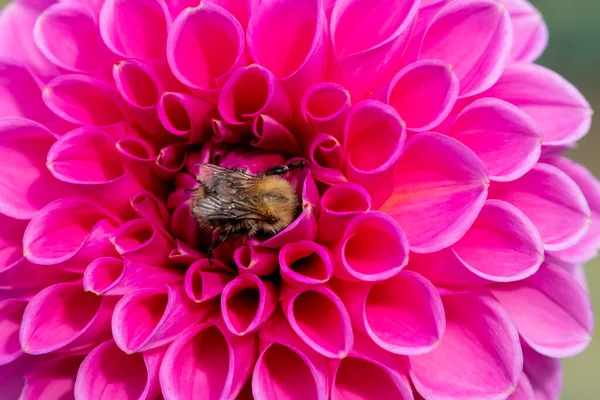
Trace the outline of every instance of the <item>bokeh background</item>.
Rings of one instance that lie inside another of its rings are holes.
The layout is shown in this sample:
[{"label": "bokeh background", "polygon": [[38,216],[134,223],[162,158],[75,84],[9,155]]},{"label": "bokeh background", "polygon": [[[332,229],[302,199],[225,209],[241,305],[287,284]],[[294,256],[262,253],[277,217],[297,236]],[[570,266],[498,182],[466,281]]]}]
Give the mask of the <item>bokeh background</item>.
[{"label": "bokeh background", "polygon": [[[550,33],[549,45],[539,63],[547,66],[562,75],[578,87],[597,112],[590,132],[568,156],[588,167],[596,176],[600,177],[600,46],[600,0],[530,0],[541,11],[549,27]],[[584,353],[564,361],[564,383],[563,400],[591,400],[600,399],[600,329],[597,328],[591,345]],[[600,324],[600,257],[586,265],[586,273],[589,283],[595,314],[596,324]]]}]

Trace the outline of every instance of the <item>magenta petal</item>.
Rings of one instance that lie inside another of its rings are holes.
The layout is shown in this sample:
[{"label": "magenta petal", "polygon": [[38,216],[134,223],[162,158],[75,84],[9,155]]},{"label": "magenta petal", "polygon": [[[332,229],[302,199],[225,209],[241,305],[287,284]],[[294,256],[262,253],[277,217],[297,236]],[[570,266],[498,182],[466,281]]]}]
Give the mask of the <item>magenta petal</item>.
[{"label": "magenta petal", "polygon": [[555,400],[560,398],[562,387],[562,372],[561,363],[559,359],[547,357],[537,352],[526,344],[522,343],[524,362],[524,373],[527,377],[535,394],[535,400]]},{"label": "magenta petal", "polygon": [[515,207],[505,202],[497,200],[488,200],[470,229],[459,241],[452,246],[453,250],[469,270],[480,277],[494,281],[504,282],[521,280],[535,273],[544,259],[544,250],[542,240],[537,230],[531,221],[520,211]]},{"label": "magenta petal", "polygon": [[[555,266],[545,263],[536,274],[525,280],[508,284],[492,286],[493,292],[516,324],[523,339],[538,352],[551,357],[566,357],[575,355],[583,351],[591,341],[593,329],[593,317],[590,301],[585,291],[575,279],[567,272]],[[562,289],[556,292],[557,287]]]},{"label": "magenta petal", "polygon": [[292,328],[304,342],[317,352],[328,358],[343,358],[347,356],[353,345],[353,332],[350,317],[341,299],[330,289],[324,286],[295,291],[282,299],[282,308]]},{"label": "magenta petal", "polygon": [[191,207],[190,202],[182,202],[173,212],[170,227],[172,236],[184,242],[194,248],[198,248],[200,246],[201,236],[202,233],[195,218],[191,214]]},{"label": "magenta petal", "polygon": [[194,262],[188,269],[185,274],[185,279],[184,286],[187,294],[194,302],[199,303],[205,302],[221,295],[225,287],[234,277],[231,272],[225,269],[221,271],[216,269],[212,266],[207,267],[205,261]]},{"label": "magenta petal", "polygon": [[62,399],[73,398],[74,394],[74,388],[76,375],[83,359],[80,355],[73,357],[62,357],[51,360],[39,362],[32,371],[26,374],[26,383],[22,393],[20,399],[25,400],[52,399]]},{"label": "magenta petal", "polygon": [[326,248],[314,242],[308,241],[300,241],[286,244],[279,252],[279,261],[280,273],[284,281],[292,285],[318,285],[327,282],[332,276],[334,267],[330,251]]},{"label": "magenta petal", "polygon": [[361,99],[385,80],[391,78],[405,49],[412,30],[412,24],[418,12],[419,1],[411,0],[398,3],[392,0],[380,1],[375,4],[364,0],[338,0],[333,7],[331,18],[331,33],[335,56],[338,63],[342,83],[349,91],[355,99]]},{"label": "magenta petal", "polygon": [[[406,233],[412,251],[423,253],[436,251],[449,246],[459,240],[472,224],[486,200],[489,182],[487,169],[472,151],[454,139],[434,133],[420,133],[409,140],[396,171],[394,192],[382,209],[398,221]],[[426,153],[428,157],[422,157]]]},{"label": "magenta petal", "polygon": [[157,267],[130,261],[125,261],[110,257],[100,257],[89,264],[84,273],[83,280],[83,286],[85,290],[99,295],[125,295],[136,290],[144,288],[161,288],[165,285],[183,280],[183,275],[181,272],[163,267]]},{"label": "magenta petal", "polygon": [[[561,250],[569,247],[581,240],[590,226],[591,218],[591,211],[581,190],[567,175],[555,167],[548,164],[538,163],[535,167],[522,177],[515,181],[503,183],[495,183],[490,189],[490,197],[503,200],[515,206],[529,218],[540,233],[546,250]],[[552,218],[547,217],[552,214]]]},{"label": "magenta petal", "polygon": [[41,291],[30,300],[25,310],[19,336],[21,345],[25,352],[31,354],[43,354],[66,348],[73,350],[88,348],[110,337],[110,318],[115,302],[109,298],[102,298],[94,294],[85,292],[82,287],[80,282],[60,283],[49,287]]},{"label": "magenta petal", "polygon": [[156,158],[155,151],[149,143],[138,137],[132,136],[128,136],[116,142],[116,147],[120,154],[123,163],[125,167],[136,179],[141,184],[147,189],[153,191],[160,191],[161,187],[160,182],[155,175],[154,170],[156,162]]},{"label": "magenta petal", "polygon": [[272,282],[263,281],[254,274],[242,274],[237,277],[224,288],[221,298],[221,313],[226,326],[233,333],[239,336],[244,336],[260,328],[269,318],[273,312],[277,304],[277,298],[276,289]]},{"label": "magenta petal", "polygon": [[526,374],[522,372],[521,377],[515,390],[506,400],[535,400],[535,396],[534,391],[528,378]]},{"label": "magenta petal", "polygon": [[157,266],[165,266],[168,260],[168,256],[175,245],[173,238],[165,231],[146,220],[140,219],[131,220],[120,226],[111,238],[111,241],[120,255],[127,260],[134,261]]},{"label": "magenta petal", "polygon": [[251,245],[244,245],[237,248],[234,252],[233,258],[238,270],[238,274],[251,273],[260,276],[265,276],[270,275],[276,271],[278,266],[278,254],[277,250]]},{"label": "magenta petal", "polygon": [[480,93],[494,84],[500,76],[509,57],[512,44],[512,34],[509,14],[504,7],[494,0],[468,0],[459,2],[452,2],[444,7],[435,16],[426,31],[420,49],[419,59],[439,59],[451,65],[460,82],[460,96],[465,97]]},{"label": "magenta petal", "polygon": [[580,139],[588,132],[591,124],[592,111],[589,104],[577,89],[558,74],[539,65],[527,64],[514,64],[506,67],[502,75],[495,85],[481,95],[483,96],[499,98],[513,104],[525,112],[538,123],[545,145],[565,145]]},{"label": "magenta petal", "polygon": [[195,262],[207,256],[203,253],[176,239],[176,248],[173,249],[169,255],[169,258],[174,264],[179,265],[189,266]]},{"label": "magenta petal", "polygon": [[164,349],[159,349],[153,352],[148,352],[132,354],[126,354],[119,349],[113,340],[101,344],[87,355],[77,373],[75,384],[75,399],[80,400],[89,399],[108,400],[112,399],[135,400],[153,400],[160,392],[158,375],[160,363],[164,353]]},{"label": "magenta petal", "polygon": [[517,0],[500,0],[505,6],[511,18],[513,33],[513,43],[510,57],[512,61],[523,62],[533,62],[542,54],[548,42],[548,28],[541,14],[529,1]]},{"label": "magenta petal", "polygon": [[8,269],[0,273],[0,289],[20,289],[37,288],[36,291],[44,287],[57,283],[68,281],[73,281],[81,278],[81,267],[71,268],[60,266],[50,266],[34,264],[22,257],[17,261]]},{"label": "magenta petal", "polygon": [[343,139],[343,126],[349,110],[351,106],[350,93],[342,86],[338,84],[327,82],[322,82],[314,85],[307,89],[302,99],[301,108],[304,119],[312,126],[315,131],[330,134],[334,136],[340,140]]},{"label": "magenta petal", "polygon": [[189,399],[205,399],[209,400],[230,399],[236,398],[251,373],[257,355],[256,336],[238,337],[232,335],[218,325],[208,324],[203,324],[195,327],[179,337],[169,348],[163,361],[160,372],[161,387],[166,400]]},{"label": "magenta petal", "polygon": [[0,213],[0,273],[8,270],[19,262],[23,257],[22,237],[28,222],[29,221],[17,220]]},{"label": "magenta petal", "polygon": [[174,75],[184,84],[193,89],[206,90],[216,88],[219,82],[231,73],[242,57],[244,46],[243,30],[239,22],[228,12],[222,8],[212,3],[203,1],[197,7],[184,9],[175,20],[170,30],[167,45],[167,58]]},{"label": "magenta petal", "polygon": [[418,132],[426,131],[436,127],[449,115],[457,99],[459,90],[459,82],[450,65],[438,60],[424,60],[409,65],[396,74],[390,84],[387,95],[387,102],[396,110],[406,123],[408,129]]},{"label": "magenta petal", "polygon": [[426,354],[410,357],[410,374],[413,383],[420,394],[426,399],[476,399],[480,400],[505,398],[514,391],[522,371],[523,359],[517,330],[497,302],[489,298],[463,293],[444,295],[443,300],[447,323],[445,332],[439,347]]},{"label": "magenta petal", "polygon": [[170,16],[165,2],[161,0],[107,0],[102,8],[99,19],[100,32],[105,43],[113,52],[124,58],[159,59],[163,56],[167,38],[167,34],[170,23]]},{"label": "magenta petal", "polygon": [[155,196],[153,193],[145,191],[141,191],[132,196],[130,203],[131,207],[138,215],[138,216],[164,228],[168,226],[171,216],[163,201]]},{"label": "magenta petal", "polygon": [[167,131],[192,143],[197,143],[205,141],[211,133],[211,126],[209,122],[213,117],[216,117],[216,107],[212,104],[185,93],[169,92],[164,92],[160,98],[158,105],[158,118]]},{"label": "magenta petal", "polygon": [[541,152],[541,133],[535,122],[524,112],[512,105],[500,100],[487,98],[476,101],[462,111],[452,125],[450,135],[464,144],[476,153],[488,168],[491,180],[504,181],[513,180],[519,178],[532,168],[538,160]]},{"label": "magenta petal", "polygon": [[111,214],[92,203],[86,200],[71,198],[64,198],[51,203],[34,216],[24,233],[23,240],[24,254],[28,260],[43,265],[56,264],[73,259],[89,262],[99,256],[113,253],[112,247],[108,239],[117,228],[117,220]]},{"label": "magenta petal", "polygon": [[19,332],[24,311],[27,304],[27,300],[13,299],[0,301],[0,365],[5,365],[10,363],[20,357],[23,353],[19,339]]},{"label": "magenta petal", "polygon": [[173,341],[176,336],[199,321],[203,320],[211,309],[209,305],[198,305],[186,296],[183,284],[172,284],[159,289],[142,289],[126,295],[117,303],[112,318],[112,330],[114,339],[120,349],[128,353],[138,352],[156,348]]},{"label": "magenta petal", "polygon": [[405,269],[416,272],[423,276],[437,286],[446,287],[450,287],[479,286],[488,284],[489,280],[483,278],[467,268],[466,265],[450,247],[437,252],[424,254],[414,253],[410,255],[409,263]]},{"label": "magenta petal", "polygon": [[258,115],[254,120],[252,127],[252,132],[254,137],[250,142],[251,145],[264,150],[281,152],[291,154],[296,154],[300,153],[300,146],[297,140],[291,132],[282,124],[268,115]]}]

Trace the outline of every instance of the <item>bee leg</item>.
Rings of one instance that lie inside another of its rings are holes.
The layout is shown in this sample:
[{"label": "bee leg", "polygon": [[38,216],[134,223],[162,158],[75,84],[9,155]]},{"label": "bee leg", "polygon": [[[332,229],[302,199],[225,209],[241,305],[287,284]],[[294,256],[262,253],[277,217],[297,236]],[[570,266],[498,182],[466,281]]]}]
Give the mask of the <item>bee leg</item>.
[{"label": "bee leg", "polygon": [[207,253],[210,265],[212,266],[213,264],[213,252],[218,246],[229,238],[228,234],[225,232],[220,232],[217,236],[212,242],[209,248]]},{"label": "bee leg", "polygon": [[290,171],[297,169],[301,169],[305,167],[306,163],[303,161],[296,161],[284,166],[276,166],[269,169],[264,174],[268,176],[273,175],[283,175],[289,172]]}]

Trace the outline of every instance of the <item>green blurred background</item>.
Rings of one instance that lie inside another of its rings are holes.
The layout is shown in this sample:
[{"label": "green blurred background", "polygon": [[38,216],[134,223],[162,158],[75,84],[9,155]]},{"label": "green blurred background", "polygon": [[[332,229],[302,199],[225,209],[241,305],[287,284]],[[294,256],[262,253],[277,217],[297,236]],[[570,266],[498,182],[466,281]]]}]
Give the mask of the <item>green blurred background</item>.
[{"label": "green blurred background", "polygon": [[[530,0],[544,16],[550,31],[550,38],[548,48],[539,62],[558,72],[578,87],[597,112],[591,131],[579,144],[578,148],[570,152],[570,157],[587,166],[596,176],[600,177],[600,122],[598,118],[600,111],[600,37],[600,0]],[[591,346],[582,354],[564,361],[564,383],[563,400],[585,400],[600,399],[600,329],[596,330]],[[587,265],[586,272],[590,287],[596,320],[600,324],[600,257]]]}]

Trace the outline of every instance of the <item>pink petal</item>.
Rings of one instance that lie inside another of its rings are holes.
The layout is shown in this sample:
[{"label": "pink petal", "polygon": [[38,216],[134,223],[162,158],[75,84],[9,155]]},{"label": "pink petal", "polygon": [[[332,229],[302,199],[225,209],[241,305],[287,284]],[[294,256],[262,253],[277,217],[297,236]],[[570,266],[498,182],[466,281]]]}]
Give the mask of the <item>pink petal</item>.
[{"label": "pink petal", "polygon": [[461,260],[452,248],[448,248],[437,252],[424,254],[414,253],[410,255],[409,262],[406,269],[420,274],[437,286],[461,288],[465,286],[479,286],[488,284],[489,280],[477,275],[471,270],[467,268],[466,263]]},{"label": "pink petal", "polygon": [[541,14],[530,2],[523,0],[500,0],[505,6],[511,18],[513,33],[513,43],[510,57],[512,61],[525,62],[533,62],[542,54],[548,43],[548,28]]},{"label": "pink petal", "polygon": [[118,347],[127,353],[145,351],[159,347],[173,341],[176,336],[199,321],[203,320],[211,309],[210,305],[198,305],[187,297],[182,284],[172,284],[159,289],[145,288],[125,295],[116,305],[112,318],[112,330],[114,339]]},{"label": "pink petal", "polygon": [[23,258],[22,237],[28,222],[15,219],[12,218],[0,213],[0,273],[8,270],[19,262]]},{"label": "pink petal", "polygon": [[534,391],[536,400],[558,400],[562,391],[562,375],[561,363],[559,359],[547,357],[537,352],[526,344],[522,343],[524,362],[524,375],[526,375]]},{"label": "pink petal", "polygon": [[408,261],[408,244],[405,234],[398,224],[389,216],[383,212],[375,211],[360,215],[353,219],[345,230],[341,240],[335,247],[336,267],[334,274],[340,279],[367,281],[380,281],[390,278],[402,270]]},{"label": "pink petal", "polygon": [[171,216],[163,201],[155,196],[153,193],[146,191],[141,191],[132,196],[130,203],[131,206],[138,216],[164,228],[168,226]]},{"label": "pink petal", "polygon": [[346,175],[350,181],[356,182],[364,186],[374,197],[375,202],[379,204],[387,199],[392,188],[392,168],[400,157],[404,148],[406,136],[405,124],[395,110],[390,106],[379,101],[367,100],[354,106],[350,111],[347,118],[344,131],[344,146],[347,158]]},{"label": "pink petal", "polygon": [[475,274],[485,279],[502,282],[521,280],[535,273],[544,259],[544,250],[542,240],[537,230],[531,221],[519,210],[508,203],[498,200],[488,200],[470,229],[459,241],[452,246],[453,250],[466,267]]},{"label": "pink petal", "polygon": [[222,8],[210,2],[201,2],[197,7],[185,9],[175,20],[169,31],[169,35],[167,43],[167,58],[174,75],[184,84],[192,89],[201,90],[213,89],[230,74],[241,60],[244,47],[243,32],[241,25],[231,14]]},{"label": "pink petal", "polygon": [[30,354],[43,354],[66,348],[73,350],[88,348],[110,337],[110,318],[115,303],[113,299],[100,297],[84,291],[79,281],[71,283],[60,283],[42,290],[29,301],[24,313],[19,336],[23,351]]},{"label": "pink petal", "polygon": [[292,103],[298,104],[303,93],[312,84],[319,81],[323,74],[326,61],[326,20],[321,0],[264,0],[254,11],[250,18],[246,37],[249,53],[255,62],[268,69],[277,77],[281,79],[290,94]]},{"label": "pink petal", "polygon": [[27,227],[23,237],[23,245],[25,257],[32,262],[44,265],[58,264],[72,259],[84,262],[89,262],[99,256],[113,254],[112,246],[108,239],[117,228],[117,220],[110,214],[93,203],[86,200],[71,198],[63,198],[50,203],[35,215]]},{"label": "pink petal", "polygon": [[23,355],[11,363],[0,367],[0,388],[4,397],[8,399],[19,399],[23,390],[25,383],[25,375],[34,368],[35,364],[38,362],[37,357],[27,356],[29,355]]},{"label": "pink petal", "polygon": [[365,334],[380,347],[390,352],[398,354],[420,354],[428,352],[437,347],[445,329],[445,323],[444,312],[439,295],[431,283],[419,275],[413,272],[405,271],[388,280],[376,283],[372,285],[342,283],[335,286],[347,307],[355,327]]},{"label": "pink petal", "polygon": [[[555,167],[547,164],[539,163],[524,176],[513,182],[495,183],[490,189],[490,197],[506,201],[520,209],[533,223],[540,233],[546,250],[562,250],[575,244],[582,239],[589,227],[591,220],[591,212],[584,196],[578,186],[564,173]],[[552,218],[547,217],[552,214]]]},{"label": "pink petal", "polygon": [[212,142],[219,144],[236,144],[240,145],[248,142],[251,137],[251,122],[247,121],[243,124],[237,125],[233,125],[218,119],[212,119],[212,127],[214,134],[212,138]]},{"label": "pink petal", "polygon": [[343,139],[343,126],[349,110],[351,106],[350,93],[342,86],[338,84],[329,82],[322,82],[314,85],[307,89],[302,99],[301,108],[303,117],[313,128],[315,132],[320,132],[330,134],[334,136],[340,140]]},{"label": "pink petal", "polygon": [[179,337],[169,348],[166,354],[161,367],[160,376],[161,386],[166,400],[185,399],[205,399],[209,400],[230,399],[236,398],[251,373],[251,369],[257,356],[256,336],[240,337],[234,336],[217,325],[209,324],[203,324],[195,327]]},{"label": "pink petal", "polygon": [[310,161],[318,167],[339,170],[343,169],[344,162],[345,158],[344,154],[344,150],[340,142],[334,136],[321,133],[317,133],[310,142],[306,145]]},{"label": "pink petal", "polygon": [[480,400],[505,398],[514,391],[522,371],[523,359],[518,337],[518,332],[498,303],[489,298],[465,293],[445,295],[443,300],[447,323],[445,332],[439,347],[426,354],[410,357],[410,374],[413,383],[420,394],[428,399],[476,399]]},{"label": "pink petal", "polygon": [[270,275],[276,271],[278,266],[278,252],[272,249],[250,245],[244,245],[237,248],[234,252],[233,258],[238,270],[238,274],[251,273],[260,276],[266,276]]},{"label": "pink petal", "polygon": [[3,188],[0,192],[0,213],[19,219],[29,219],[47,204],[55,199],[69,194],[70,190],[65,185],[53,178],[46,168],[45,163],[46,154],[55,141],[54,137],[51,132],[41,125],[35,122],[19,118],[5,118],[0,123],[0,157],[6,165],[0,172],[0,180],[3,184]]},{"label": "pink petal", "polygon": [[291,285],[318,285],[327,282],[332,276],[334,267],[330,251],[326,248],[314,242],[308,241],[300,241],[286,244],[279,252],[279,261],[280,273],[284,281]]},{"label": "pink petal", "polygon": [[124,58],[160,59],[164,53],[170,21],[170,17],[166,4],[161,0],[107,0],[103,5],[99,20],[100,32],[105,44],[115,53]]},{"label": "pink petal", "polygon": [[223,290],[221,298],[221,310],[223,319],[228,330],[239,336],[244,336],[260,328],[269,318],[273,312],[277,303],[277,298],[276,289],[272,282],[262,281],[254,274],[242,274],[229,283]]},{"label": "pink petal", "polygon": [[216,117],[216,107],[209,103],[185,93],[171,92],[164,92],[159,100],[158,107],[158,117],[165,129],[174,135],[185,139],[191,143],[199,143],[205,141],[211,133],[211,126],[209,122],[213,117]]},{"label": "pink petal", "polygon": [[39,291],[42,288],[50,285],[67,281],[73,281],[81,278],[81,273],[77,272],[69,271],[69,268],[62,268],[62,266],[50,266],[34,264],[22,257],[17,261],[8,269],[0,273],[0,289],[26,289],[31,288],[35,291]]},{"label": "pink petal", "polygon": [[438,60],[424,60],[409,65],[395,75],[390,84],[387,94],[387,102],[396,110],[406,123],[408,129],[418,132],[423,132],[438,126],[450,113],[457,99],[459,90],[459,82],[450,65]]},{"label": "pink petal", "polygon": [[183,274],[179,271],[162,267],[157,267],[130,261],[125,261],[110,257],[100,257],[89,264],[84,273],[83,280],[83,286],[85,290],[99,295],[124,295],[143,288],[161,288],[165,285],[183,280]]},{"label": "pink petal", "polygon": [[488,169],[492,180],[503,181],[513,180],[519,178],[532,168],[538,160],[541,153],[541,133],[537,125],[527,114],[511,104],[500,100],[488,98],[476,101],[461,111],[452,126],[450,135],[470,148],[484,163]]},{"label": "pink petal", "polygon": [[135,219],[127,222],[119,227],[119,229],[111,236],[111,241],[120,255],[127,260],[139,262],[157,266],[166,266],[169,254],[175,245],[173,238],[166,232],[146,220],[140,219]]},{"label": "pink petal", "polygon": [[470,0],[447,4],[433,19],[428,28],[422,41],[419,59],[439,59],[451,65],[460,82],[460,96],[465,97],[480,93],[492,86],[499,78],[509,57],[512,44],[512,34],[509,14],[503,6],[496,1],[488,0]]},{"label": "pink petal", "polygon": [[113,399],[136,400],[150,400],[155,398],[160,392],[158,373],[164,350],[160,349],[153,352],[126,354],[119,349],[113,340],[101,344],[88,354],[78,371],[75,383],[75,399],[90,399],[106,400]]},{"label": "pink petal", "polygon": [[158,178],[167,180],[175,177],[185,166],[186,150],[187,149],[185,145],[181,143],[176,143],[163,147],[160,151],[156,159],[155,172]]},{"label": "pink petal", "polygon": [[254,137],[250,142],[251,145],[260,149],[291,154],[296,154],[300,153],[300,146],[297,140],[291,132],[286,127],[276,120],[269,116],[263,114],[256,116],[252,125],[252,132]]},{"label": "pink petal", "polygon": [[538,123],[545,145],[561,145],[568,144],[577,140],[584,136],[590,128],[592,112],[589,104],[577,89],[558,74],[539,65],[527,64],[514,64],[506,67],[502,75],[495,85],[481,95],[483,96],[499,98],[513,104],[525,112]]},{"label": "pink petal", "polygon": [[[485,202],[489,183],[488,172],[483,164],[471,150],[452,138],[433,133],[421,133],[408,141],[396,171],[394,193],[381,209],[398,221],[405,231],[412,250],[420,253],[437,251],[453,244],[460,239],[471,226]],[[424,159],[423,154],[429,154]]]},{"label": "pink petal", "polygon": [[244,29],[246,29],[250,15],[254,12],[254,10],[260,2],[260,0],[209,0],[212,2],[222,7],[231,13],[240,23]]},{"label": "pink petal", "polygon": [[522,373],[518,384],[515,390],[506,400],[535,400],[534,393],[533,389],[526,374]]},{"label": "pink petal", "polygon": [[0,301],[0,365],[5,365],[10,363],[20,357],[23,353],[19,339],[19,332],[24,311],[27,304],[26,300],[13,299]]},{"label": "pink petal", "polygon": [[[538,352],[551,357],[568,357],[579,353],[585,349],[591,340],[593,329],[593,317],[590,301],[585,291],[574,278],[565,271],[555,266],[545,263],[536,274],[525,280],[508,284],[492,286],[493,292],[514,321],[525,341]],[[558,286],[561,290],[557,291]]]},{"label": "pink petal", "polygon": [[184,243],[176,239],[176,248],[171,251],[169,258],[172,262],[178,265],[190,266],[194,262],[200,260],[198,259],[206,258],[205,254],[195,249],[190,247]]},{"label": "pink petal", "polygon": [[391,0],[377,2],[374,8],[374,3],[364,0],[337,0],[334,6],[331,17],[331,33],[335,56],[339,66],[342,85],[346,87],[355,99],[361,100],[372,90],[395,73],[395,68],[405,49],[412,29],[412,24],[418,12],[419,1],[410,0],[399,3]]},{"label": "pink petal", "polygon": [[317,236],[319,242],[330,242],[335,240],[342,236],[343,232],[352,219],[358,215],[370,211],[372,203],[369,193],[361,186],[355,183],[345,182],[333,186],[326,191],[323,195],[320,202],[320,211],[318,221],[318,232]]},{"label": "pink petal", "polygon": [[230,281],[234,279],[234,276],[226,271],[216,271],[211,268],[207,268],[204,262],[200,261],[193,264],[186,270],[184,287],[187,294],[194,302],[199,303],[205,302],[221,295],[225,287]]},{"label": "pink petal", "polygon": [[20,399],[24,400],[51,399],[62,399],[73,398],[74,394],[75,377],[83,359],[82,355],[73,357],[63,357],[53,360],[43,361],[36,365],[35,368],[26,375],[26,383],[21,394]]},{"label": "pink petal", "polygon": [[282,299],[282,308],[292,328],[305,343],[317,352],[328,358],[343,358],[347,356],[353,345],[353,332],[350,317],[341,299],[329,288],[322,286],[294,291]]},{"label": "pink petal", "polygon": [[90,9],[72,3],[62,2],[53,5],[44,11],[38,18],[33,30],[34,39],[39,49],[46,58],[59,67],[74,72],[95,72],[108,69],[113,58],[103,44],[95,17]]},{"label": "pink petal", "polygon": [[192,247],[196,248],[200,247],[201,237],[202,233],[199,228],[198,222],[191,214],[191,207],[190,202],[182,202],[173,212],[170,227],[171,233],[174,238],[181,240]]},{"label": "pink petal", "polygon": [[136,179],[145,188],[154,192],[159,192],[164,189],[162,184],[157,178],[155,174],[155,166],[157,157],[154,148],[146,141],[138,137],[133,136],[129,136],[120,140],[116,143],[116,147],[120,155],[124,166]]}]

